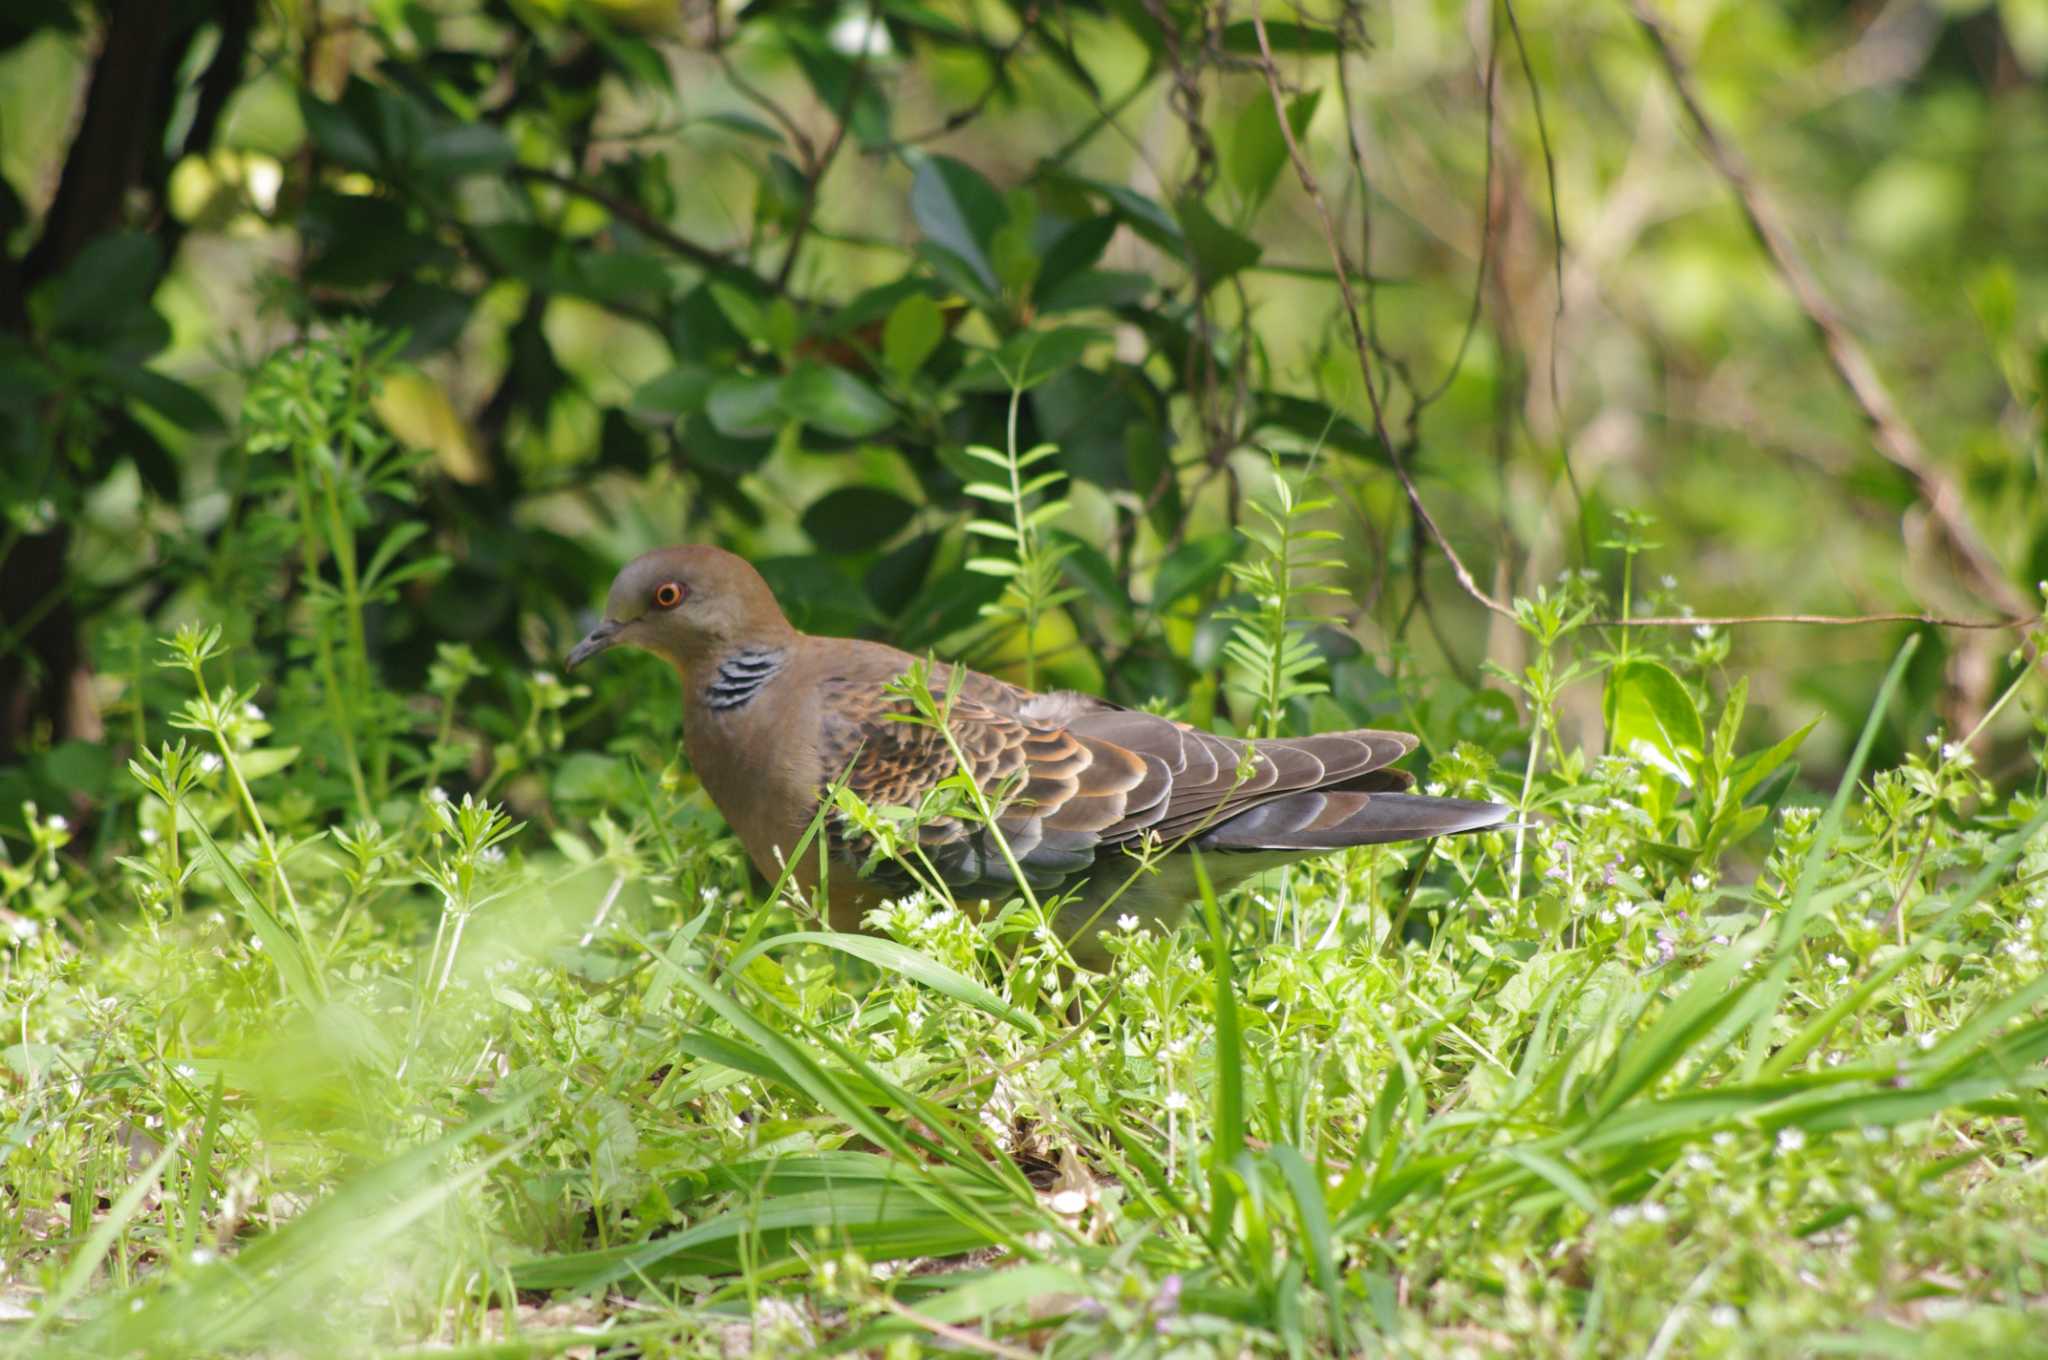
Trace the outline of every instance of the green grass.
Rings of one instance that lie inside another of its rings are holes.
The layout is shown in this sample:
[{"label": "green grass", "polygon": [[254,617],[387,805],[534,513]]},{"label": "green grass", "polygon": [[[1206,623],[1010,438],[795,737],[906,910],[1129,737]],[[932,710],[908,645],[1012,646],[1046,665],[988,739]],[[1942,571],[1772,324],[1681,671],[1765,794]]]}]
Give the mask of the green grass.
[{"label": "green grass", "polygon": [[[195,748],[138,764],[155,794],[111,861],[72,858],[65,824],[44,814],[7,870],[5,1296],[12,1354],[364,1353],[448,1342],[466,1353],[547,1353],[593,1342],[674,1355],[809,1346],[907,1352],[971,1335],[989,1353],[1558,1354],[2039,1353],[2048,1185],[2043,1177],[2048,801],[1992,795],[1956,745],[1925,754],[1701,854],[1741,761],[1704,751],[1668,800],[1653,761],[1561,759],[1527,781],[1470,751],[1440,756],[1432,777],[1530,802],[1523,884],[1508,882],[1512,830],[1438,846],[1353,851],[1199,908],[1175,935],[1118,929],[1109,972],[1076,974],[1020,903],[981,918],[944,901],[907,901],[878,914],[879,936],[833,937],[750,887],[680,768],[615,762],[631,795],[595,814],[517,826],[482,801],[420,792],[386,823],[321,837],[293,820],[292,764],[267,770],[238,691],[188,707]],[[175,649],[195,679],[227,663],[192,632]]]}]

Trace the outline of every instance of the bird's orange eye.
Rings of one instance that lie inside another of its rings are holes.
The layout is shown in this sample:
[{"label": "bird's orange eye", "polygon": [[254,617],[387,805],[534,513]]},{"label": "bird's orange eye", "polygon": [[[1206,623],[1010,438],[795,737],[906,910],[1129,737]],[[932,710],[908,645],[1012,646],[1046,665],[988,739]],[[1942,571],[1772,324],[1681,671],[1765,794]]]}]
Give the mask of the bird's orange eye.
[{"label": "bird's orange eye", "polygon": [[682,586],[675,582],[665,582],[657,587],[653,596],[654,603],[658,608],[669,609],[676,607],[684,599],[685,592]]}]

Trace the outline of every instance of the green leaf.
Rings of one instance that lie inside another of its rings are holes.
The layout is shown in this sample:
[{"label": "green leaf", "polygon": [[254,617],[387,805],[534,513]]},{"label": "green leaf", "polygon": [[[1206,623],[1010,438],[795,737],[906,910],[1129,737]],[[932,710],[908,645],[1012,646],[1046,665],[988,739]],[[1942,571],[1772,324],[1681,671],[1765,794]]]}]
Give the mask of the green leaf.
[{"label": "green leaf", "polygon": [[1816,717],[1768,749],[1747,754],[1735,761],[1729,770],[1728,802],[1739,802],[1760,785],[1791,757],[1820,720]]},{"label": "green leaf", "polygon": [[1217,220],[1201,202],[1191,199],[1180,205],[1179,216],[1193,266],[1204,288],[1211,288],[1258,261],[1264,250],[1261,245]]},{"label": "green leaf", "polygon": [[1040,303],[1063,283],[1095,266],[1113,236],[1118,224],[1116,216],[1104,214],[1082,220],[1061,232],[1043,252],[1034,286],[1034,298]]},{"label": "green leaf", "polygon": [[987,1227],[952,1209],[928,1204],[929,1193],[917,1178],[905,1172],[898,1183],[879,1186],[860,1185],[771,1197],[762,1203],[749,1200],[674,1234],[614,1247],[538,1258],[512,1267],[511,1278],[518,1289],[600,1291],[613,1281],[688,1273],[774,1272],[810,1258],[822,1243],[857,1251],[868,1261],[956,1255],[994,1244],[1040,1226],[1037,1217],[1005,1204],[990,1203],[982,1210],[993,1222]]},{"label": "green leaf", "polygon": [[[1215,1020],[1216,1071],[1213,1139],[1210,1155],[1214,1172],[1232,1166],[1245,1147],[1244,1083],[1246,1060],[1235,987],[1231,936],[1221,917],[1215,894],[1200,852],[1193,851],[1190,862],[1208,935]],[[1212,1173],[1209,1235],[1212,1243],[1222,1243],[1231,1226],[1235,1196],[1224,1177]]]},{"label": "green leaf", "polygon": [[997,190],[973,168],[949,156],[926,156],[914,175],[911,196],[912,215],[925,236],[965,262],[990,294],[998,293],[1000,284],[988,250],[995,236],[1008,220],[1008,212]]},{"label": "green leaf", "polygon": [[783,425],[782,382],[775,378],[752,376],[735,376],[718,381],[711,389],[705,403],[705,411],[713,427],[721,434],[736,438],[757,437],[776,434]]},{"label": "green leaf", "polygon": [[888,428],[898,420],[897,410],[867,383],[836,366],[806,362],[789,373],[780,386],[779,405],[784,414],[824,434],[847,439],[860,439]]},{"label": "green leaf", "polygon": [[906,946],[881,938],[838,931],[798,931],[765,939],[735,958],[729,969],[735,973],[772,949],[790,945],[808,944],[836,950],[901,976],[1032,1035],[1042,1035],[1043,1027],[1034,1017],[1012,1005],[981,984]]},{"label": "green leaf", "polygon": [[682,364],[645,382],[633,393],[629,404],[633,410],[648,414],[676,417],[692,414],[704,409],[714,381],[712,373],[707,367],[696,364]]},{"label": "green leaf", "polygon": [[812,541],[827,552],[852,553],[877,548],[890,539],[915,517],[916,506],[893,492],[874,487],[853,485],[837,488],[811,503],[802,514],[802,527]]},{"label": "green leaf", "polygon": [[[1235,121],[1224,163],[1225,174],[1250,210],[1255,210],[1268,197],[1288,159],[1287,143],[1271,99],[1261,87]],[[1303,136],[1320,100],[1320,88],[1298,95],[1287,107],[1288,124],[1297,140]]]},{"label": "green leaf", "polygon": [[514,161],[514,147],[499,129],[488,123],[453,123],[438,127],[426,136],[417,149],[412,167],[425,176],[445,180],[503,169]]},{"label": "green leaf", "polygon": [[1237,556],[1241,541],[1237,535],[1226,531],[1187,539],[1160,564],[1153,583],[1152,608],[1155,613],[1163,612],[1185,597],[1208,588],[1221,576],[1227,564]]},{"label": "green leaf", "polygon": [[470,293],[414,278],[400,278],[373,307],[370,318],[378,328],[393,333],[402,333],[408,338],[402,356],[414,359],[445,350],[455,342],[467,324],[478,299]]},{"label": "green leaf", "polygon": [[160,272],[163,252],[155,240],[139,233],[121,232],[100,237],[88,243],[62,272],[36,290],[36,313],[50,336],[88,347],[104,346],[117,339],[139,338],[144,332],[161,332],[162,341],[130,356],[138,359],[168,341],[168,330],[149,307]]},{"label": "green leaf", "polygon": [[791,622],[805,631],[840,634],[860,632],[884,621],[862,588],[824,556],[812,550],[799,556],[780,556],[757,559],[754,564],[784,606]]},{"label": "green leaf", "polygon": [[1703,755],[1704,729],[1691,696],[1674,673],[1657,661],[1639,659],[1618,663],[1608,674],[1604,706],[1609,751],[1631,757],[1664,773],[1690,788]]},{"label": "green leaf", "polygon": [[252,783],[284,769],[296,759],[301,749],[296,746],[284,747],[254,749],[237,755],[237,762],[245,780]]},{"label": "green leaf", "polygon": [[225,423],[210,399],[197,390],[146,367],[116,363],[100,369],[100,376],[108,385],[182,429],[196,433],[214,433],[225,429]]},{"label": "green leaf", "polygon": [[1338,1281],[1338,1261],[1341,1254],[1333,1243],[1329,1215],[1321,1183],[1315,1171],[1294,1147],[1283,1145],[1272,1148],[1268,1158],[1278,1169],[1295,1203],[1299,1233],[1329,1307],[1329,1321],[1337,1354],[1347,1353],[1344,1300]]},{"label": "green leaf", "polygon": [[1036,302],[1041,315],[1085,309],[1112,309],[1141,303],[1160,286],[1150,274],[1134,271],[1088,269],[1078,273],[1049,288],[1041,288]]},{"label": "green leaf", "polygon": [[908,378],[920,369],[944,337],[944,315],[938,303],[926,293],[914,292],[903,298],[890,313],[884,327],[882,340],[884,365],[900,380]]},{"label": "green leaf", "polygon": [[1176,259],[1185,259],[1187,251],[1187,243],[1181,227],[1159,202],[1125,186],[1106,181],[1082,180],[1084,186],[1102,194],[1114,207],[1123,221],[1139,235]]},{"label": "green leaf", "polygon": [[1112,562],[1098,548],[1079,537],[1059,529],[1050,529],[1046,535],[1047,541],[1055,546],[1060,555],[1061,572],[1067,581],[1079,587],[1093,604],[1114,614],[1120,619],[1127,619],[1131,612],[1131,598]]},{"label": "green leaf", "polygon": [[358,117],[359,109],[336,103],[328,103],[302,87],[298,92],[299,113],[313,146],[327,158],[349,168],[368,171],[376,169],[381,161],[377,144],[372,134]]},{"label": "green leaf", "polygon": [[218,878],[278,972],[288,994],[309,1010],[317,1008],[326,998],[314,964],[297,939],[251,889],[243,875],[237,870],[207,831],[195,820],[181,819],[185,830],[191,834],[203,859]]},{"label": "green leaf", "polygon": [[1031,330],[1012,336],[998,351],[980,353],[972,364],[951,384],[957,390],[1003,391],[1027,391],[1078,363],[1089,345],[1103,338],[1100,332],[1084,327],[1061,327],[1050,330]]},{"label": "green leaf", "polygon": [[763,305],[766,299],[758,299],[749,293],[722,281],[712,281],[707,285],[711,295],[719,310],[737,332],[764,347],[769,347],[769,330],[765,320]]}]

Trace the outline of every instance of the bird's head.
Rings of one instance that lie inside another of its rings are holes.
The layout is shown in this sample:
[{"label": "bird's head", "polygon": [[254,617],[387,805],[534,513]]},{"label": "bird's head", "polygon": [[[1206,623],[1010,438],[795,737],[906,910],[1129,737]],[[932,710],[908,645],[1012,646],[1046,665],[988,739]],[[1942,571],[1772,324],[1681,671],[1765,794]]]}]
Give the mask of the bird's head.
[{"label": "bird's head", "polygon": [[700,662],[744,646],[778,644],[794,633],[768,586],[751,565],[739,556],[715,547],[691,545],[652,550],[631,561],[618,573],[609,591],[603,619],[569,654],[565,663],[570,670],[593,655],[617,645],[637,647],[662,656],[686,672]]}]

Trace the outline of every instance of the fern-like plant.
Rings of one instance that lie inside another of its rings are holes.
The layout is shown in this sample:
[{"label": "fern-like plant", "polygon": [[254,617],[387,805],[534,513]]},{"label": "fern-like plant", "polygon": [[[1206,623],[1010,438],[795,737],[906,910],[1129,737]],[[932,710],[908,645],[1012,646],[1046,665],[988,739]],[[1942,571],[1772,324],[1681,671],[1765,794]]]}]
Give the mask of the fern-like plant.
[{"label": "fern-like plant", "polygon": [[968,531],[1004,548],[970,557],[965,566],[969,571],[1002,578],[1008,583],[1002,594],[979,611],[994,636],[1011,627],[1021,630],[1025,649],[1026,685],[1037,686],[1039,623],[1045,615],[1079,593],[1062,585],[1061,562],[1069,549],[1044,537],[1043,528],[1071,512],[1071,503],[1063,497],[1046,494],[1065,479],[1063,471],[1042,467],[1058,452],[1054,445],[1042,444],[1020,454],[1017,447],[1018,390],[1013,392],[1006,447],[968,446],[966,454],[998,471],[1004,480],[970,482],[963,490],[1005,519],[985,516],[971,520]]},{"label": "fern-like plant", "polygon": [[1258,551],[1247,560],[1230,564],[1229,571],[1254,602],[1249,606],[1233,607],[1221,613],[1234,624],[1224,655],[1240,669],[1227,683],[1251,702],[1254,733],[1267,737],[1278,736],[1290,701],[1328,691],[1328,685],[1317,676],[1325,661],[1306,636],[1314,621],[1300,609],[1308,595],[1341,595],[1343,591],[1314,575],[1342,566],[1319,545],[1340,539],[1335,532],[1309,527],[1309,518],[1330,506],[1328,498],[1302,499],[1275,459],[1271,496],[1252,500],[1239,531]]}]

